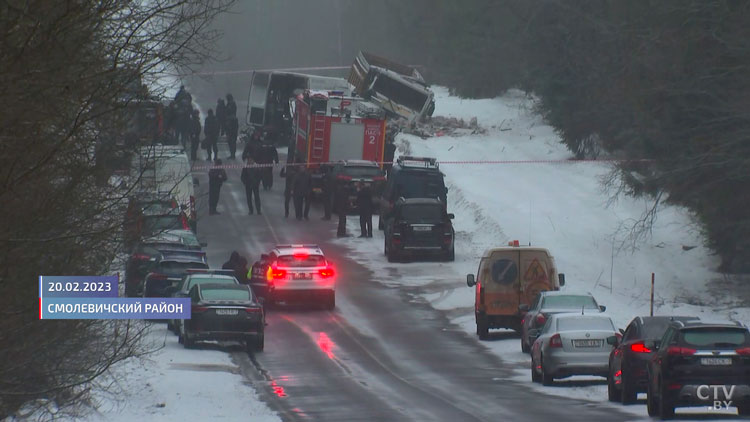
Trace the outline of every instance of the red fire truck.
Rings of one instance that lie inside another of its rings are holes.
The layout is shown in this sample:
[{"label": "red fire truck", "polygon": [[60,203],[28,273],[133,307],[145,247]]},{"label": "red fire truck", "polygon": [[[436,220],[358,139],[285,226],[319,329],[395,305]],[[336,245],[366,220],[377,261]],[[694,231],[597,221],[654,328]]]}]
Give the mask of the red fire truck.
[{"label": "red fire truck", "polygon": [[313,171],[313,188],[320,188],[321,165],[331,164],[343,160],[363,160],[374,161],[382,165],[385,142],[386,117],[382,108],[359,97],[345,96],[343,92],[308,90],[296,97],[294,104],[294,118],[293,125],[296,142],[290,150],[288,160],[307,163],[307,167]]}]

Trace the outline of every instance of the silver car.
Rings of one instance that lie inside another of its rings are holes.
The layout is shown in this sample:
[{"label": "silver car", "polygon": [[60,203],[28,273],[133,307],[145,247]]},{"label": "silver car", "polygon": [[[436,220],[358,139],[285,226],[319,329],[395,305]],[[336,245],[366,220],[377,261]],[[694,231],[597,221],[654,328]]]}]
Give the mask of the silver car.
[{"label": "silver car", "polygon": [[532,346],[531,353],[531,367],[532,381],[537,382],[541,381],[545,385],[552,385],[555,378],[563,378],[574,375],[594,375],[606,377],[608,371],[609,355],[613,347],[614,341],[607,339],[619,335],[611,318],[603,314],[564,313],[551,315],[541,330],[537,329],[530,330],[531,337],[537,337]]}]

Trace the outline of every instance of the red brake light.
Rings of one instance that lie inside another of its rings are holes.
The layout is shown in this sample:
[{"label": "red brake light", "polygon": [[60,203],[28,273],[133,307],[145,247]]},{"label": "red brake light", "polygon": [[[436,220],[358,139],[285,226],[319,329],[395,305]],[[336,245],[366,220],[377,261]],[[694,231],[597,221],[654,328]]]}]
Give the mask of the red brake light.
[{"label": "red brake light", "polygon": [[535,321],[536,326],[542,326],[544,325],[546,321],[546,317],[545,315],[540,313],[536,316]]},{"label": "red brake light", "polygon": [[201,313],[206,311],[209,309],[208,307],[200,306],[193,305],[191,308],[191,313]]},{"label": "red brake light", "polygon": [[348,181],[352,180],[352,176],[346,175],[339,175],[338,174],[337,179],[342,180],[344,180]]},{"label": "red brake light", "polygon": [[384,181],[387,179],[383,176],[375,176],[374,178],[373,176],[373,181]]},{"label": "red brake light", "polygon": [[156,273],[150,273],[148,276],[150,280],[165,280],[168,278],[166,274]]},{"label": "red brake light", "polygon": [[150,256],[145,254],[136,254],[138,253],[131,255],[131,259],[138,260],[149,260],[150,258]]},{"label": "red brake light", "polygon": [[746,356],[750,356],[750,347],[746,347],[742,348],[736,349],[736,353],[740,355]]},{"label": "red brake light", "polygon": [[638,342],[638,343],[631,344],[630,349],[632,352],[639,353],[650,353],[651,349],[647,348],[642,342]]},{"label": "red brake light", "polygon": [[562,343],[561,339],[560,334],[554,334],[550,339],[549,347],[554,348],[560,348],[562,347]]},{"label": "red brake light", "polygon": [[262,311],[262,309],[260,308],[245,308],[245,311],[248,313],[261,313]]},{"label": "red brake light", "polygon": [[323,278],[329,278],[334,276],[334,272],[333,268],[329,267],[328,267],[321,269],[318,271],[320,276]]},{"label": "red brake light", "polygon": [[667,354],[671,356],[690,356],[694,354],[698,350],[689,348],[676,346],[671,346],[667,348]]},{"label": "red brake light", "polygon": [[184,230],[190,230],[190,226],[189,226],[187,218],[185,214],[183,212],[181,215],[181,222]]},{"label": "red brake light", "polygon": [[294,258],[298,260],[303,260],[307,259],[309,255],[307,253],[303,252],[295,252],[293,255]]},{"label": "red brake light", "polygon": [[270,266],[267,271],[266,277],[268,281],[276,280],[285,278],[287,274],[286,270],[275,268],[277,267]]}]

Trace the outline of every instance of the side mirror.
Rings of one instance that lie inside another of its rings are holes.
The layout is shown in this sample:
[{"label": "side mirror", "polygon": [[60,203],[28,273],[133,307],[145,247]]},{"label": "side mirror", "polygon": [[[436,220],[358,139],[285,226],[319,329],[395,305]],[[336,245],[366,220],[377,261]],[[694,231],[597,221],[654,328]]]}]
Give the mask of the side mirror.
[{"label": "side mirror", "polygon": [[606,310],[606,306],[602,305],[600,305],[599,308],[601,312],[605,312]]},{"label": "side mirror", "polygon": [[618,338],[615,336],[610,336],[606,338],[606,340],[607,344],[617,347],[618,345]]},{"label": "side mirror", "polygon": [[196,177],[194,177],[193,180],[193,185],[195,186],[199,186],[199,179]]},{"label": "side mirror", "polygon": [[448,213],[447,216],[450,219],[454,219],[455,217],[456,216],[452,213]]},{"label": "side mirror", "polygon": [[466,278],[468,287],[472,287],[476,285],[476,283],[475,278],[473,274],[468,274]]},{"label": "side mirror", "polygon": [[200,242],[200,246],[203,247],[207,247],[208,243],[206,242]]},{"label": "side mirror", "polygon": [[527,304],[520,304],[518,307],[519,311],[523,312],[527,312],[529,309],[529,305]]},{"label": "side mirror", "polygon": [[559,286],[564,286],[565,284],[565,274],[563,273],[559,273],[558,276]]},{"label": "side mirror", "polygon": [[651,351],[656,351],[659,349],[659,345],[660,341],[658,340],[648,340],[644,342],[644,346],[648,349],[653,350]]},{"label": "side mirror", "polygon": [[173,286],[168,286],[164,291],[165,296],[168,297],[172,297],[177,291],[177,287]]},{"label": "side mirror", "polygon": [[528,332],[529,341],[530,340],[535,340],[540,336],[541,332],[539,329],[530,329]]}]

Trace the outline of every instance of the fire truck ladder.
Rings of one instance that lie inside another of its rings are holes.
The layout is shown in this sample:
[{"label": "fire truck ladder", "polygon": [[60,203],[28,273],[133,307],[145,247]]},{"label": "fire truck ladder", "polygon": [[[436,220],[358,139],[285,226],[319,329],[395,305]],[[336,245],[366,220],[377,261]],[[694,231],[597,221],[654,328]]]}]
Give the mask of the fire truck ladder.
[{"label": "fire truck ladder", "polygon": [[326,118],[325,120],[325,114],[318,112],[313,115],[313,127],[311,151],[311,158],[322,161],[324,149],[325,129]]}]

